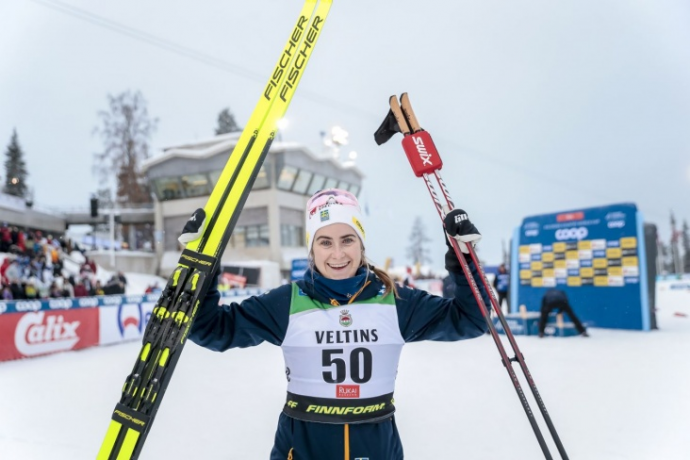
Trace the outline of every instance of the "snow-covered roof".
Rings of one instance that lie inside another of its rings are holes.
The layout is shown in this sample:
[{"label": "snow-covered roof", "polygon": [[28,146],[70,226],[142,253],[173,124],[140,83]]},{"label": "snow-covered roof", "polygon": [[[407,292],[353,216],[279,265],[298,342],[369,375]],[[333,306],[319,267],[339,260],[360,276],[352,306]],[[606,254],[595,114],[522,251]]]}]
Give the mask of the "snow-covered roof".
[{"label": "snow-covered roof", "polygon": [[[237,143],[240,137],[241,133],[237,132],[220,135],[214,137],[199,141],[164,147],[161,154],[146,160],[142,163],[142,171],[146,172],[149,168],[167,161],[173,158],[188,158],[203,159],[211,157],[223,151],[231,150]],[[290,150],[300,150],[316,161],[328,161],[338,168],[345,170],[351,170],[358,174],[361,178],[365,176],[362,172],[352,161],[342,163],[331,157],[325,157],[317,155],[302,144],[295,142],[274,141],[271,146],[269,153],[275,153]]]}]

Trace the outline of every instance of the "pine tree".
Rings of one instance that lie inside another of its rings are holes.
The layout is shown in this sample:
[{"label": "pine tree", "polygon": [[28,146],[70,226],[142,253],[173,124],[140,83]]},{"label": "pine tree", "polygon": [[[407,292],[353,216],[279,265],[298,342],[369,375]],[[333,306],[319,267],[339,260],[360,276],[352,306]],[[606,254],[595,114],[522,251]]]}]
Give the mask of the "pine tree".
[{"label": "pine tree", "polygon": [[12,136],[6,152],[6,158],[4,163],[5,169],[5,183],[3,189],[4,193],[22,198],[27,198],[27,193],[28,189],[26,180],[28,176],[24,159],[24,153],[19,144],[16,129],[14,129]]},{"label": "pine tree", "polygon": [[242,131],[242,129],[237,123],[234,117],[229,108],[225,108],[219,113],[217,121],[218,125],[215,130],[215,134],[218,135],[234,132]]},{"label": "pine tree", "polygon": [[676,220],[672,210],[670,216],[671,230],[670,251],[672,262],[672,269],[671,273],[676,274],[680,273],[682,270],[680,252],[678,243],[680,238],[680,232],[676,230]]},{"label": "pine tree", "polygon": [[426,262],[432,262],[428,254],[429,251],[425,244],[431,241],[426,235],[421,217],[417,216],[414,222],[409,240],[410,240],[410,244],[407,249],[407,255],[409,259],[411,259],[413,264],[422,264]]},{"label": "pine tree", "polygon": [[671,255],[671,251],[670,246],[666,244],[662,241],[659,241],[658,244],[659,249],[660,265],[663,274],[671,274],[674,270],[674,266],[673,261]]},{"label": "pine tree", "polygon": [[690,273],[690,228],[688,225],[687,220],[684,220],[682,230],[682,244],[684,253],[683,258],[683,273]]},{"label": "pine tree", "polygon": [[116,182],[116,201],[120,203],[135,204],[150,203],[152,199],[146,178],[141,172],[141,163],[149,157],[149,141],[151,134],[155,131],[158,120],[149,117],[144,96],[139,92],[134,93],[127,91],[116,96],[108,95],[109,110],[99,111],[100,125],[95,128],[95,132],[100,135],[104,143],[104,151],[95,155],[96,164],[95,168],[105,182],[114,178]]}]

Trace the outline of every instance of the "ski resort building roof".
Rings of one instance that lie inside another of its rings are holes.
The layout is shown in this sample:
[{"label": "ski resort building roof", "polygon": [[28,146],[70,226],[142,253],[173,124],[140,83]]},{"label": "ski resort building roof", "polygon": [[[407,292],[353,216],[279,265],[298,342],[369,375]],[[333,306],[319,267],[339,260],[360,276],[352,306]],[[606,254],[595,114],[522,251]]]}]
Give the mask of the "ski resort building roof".
[{"label": "ski resort building roof", "polygon": [[[341,163],[331,156],[318,156],[299,143],[277,141],[272,144],[267,157],[259,172],[223,257],[224,264],[249,260],[268,260],[277,262],[283,275],[288,276],[293,258],[306,258],[304,227],[304,210],[308,197],[320,189],[337,187],[359,195],[364,174],[355,166]],[[231,133],[191,143],[185,143],[164,148],[162,154],[146,161],[141,168],[148,178],[155,198],[156,231],[159,236],[157,248],[161,262],[160,274],[165,276],[177,265],[168,261],[176,261],[181,249],[177,238],[187,219],[195,209],[204,206],[241,134]]]}]

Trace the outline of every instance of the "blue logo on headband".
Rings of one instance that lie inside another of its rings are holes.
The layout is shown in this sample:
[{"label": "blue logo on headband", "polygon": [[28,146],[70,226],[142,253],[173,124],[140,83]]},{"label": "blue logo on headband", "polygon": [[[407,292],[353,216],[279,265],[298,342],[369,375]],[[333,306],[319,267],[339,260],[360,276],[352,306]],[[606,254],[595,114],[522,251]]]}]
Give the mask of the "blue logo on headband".
[{"label": "blue logo on headband", "polygon": [[329,220],[329,211],[326,209],[325,209],[320,212],[320,218],[321,222]]}]

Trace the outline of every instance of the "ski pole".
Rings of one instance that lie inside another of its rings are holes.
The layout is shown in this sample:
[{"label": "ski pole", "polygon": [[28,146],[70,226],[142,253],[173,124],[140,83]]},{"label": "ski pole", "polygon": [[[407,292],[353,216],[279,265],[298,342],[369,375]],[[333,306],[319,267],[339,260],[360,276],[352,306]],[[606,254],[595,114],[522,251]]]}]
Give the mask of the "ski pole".
[{"label": "ski pole", "polygon": [[[460,249],[457,240],[446,235],[459,261],[464,274],[468,280],[474,297],[486,321],[491,335],[496,345],[504,365],[509,375],[544,455],[547,460],[553,460],[551,454],[524,393],[522,387],[512,366],[512,361],[518,360],[526,377],[560,453],[564,460],[568,459],[530,374],[500,309],[498,303],[489,286],[473,247],[468,243],[469,253],[481,278],[483,285],[489,296],[504,329],[517,357],[509,358],[504,346],[500,339],[468,264]],[[439,172],[442,166],[442,162],[429,134],[421,128],[413,111],[407,93],[403,93],[400,104],[394,95],[389,100],[392,115],[397,123],[397,130],[403,133],[403,147],[416,176],[423,178],[442,222],[446,214],[444,207],[439,198],[430,177],[432,172],[440,187],[445,201],[449,209],[455,208]]]},{"label": "ski pole", "polygon": [[[504,330],[506,336],[515,354],[511,361],[517,361],[526,379],[555,444],[563,460],[568,460],[567,454],[549,414],[524,359],[513,334],[504,316],[492,289],[490,289],[486,275],[481,267],[475,250],[473,246],[468,244],[467,247],[472,260],[477,268],[483,285],[490,298],[494,310]],[[401,107],[403,112],[410,123],[410,127],[413,133],[422,131],[411,106],[408,94],[404,92],[401,98]],[[440,187],[443,196],[449,208],[454,209],[455,207],[438,168],[434,170],[434,174]]]}]

